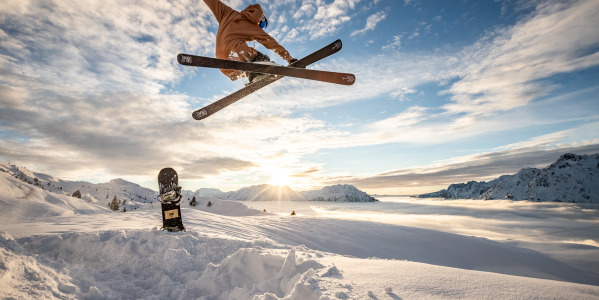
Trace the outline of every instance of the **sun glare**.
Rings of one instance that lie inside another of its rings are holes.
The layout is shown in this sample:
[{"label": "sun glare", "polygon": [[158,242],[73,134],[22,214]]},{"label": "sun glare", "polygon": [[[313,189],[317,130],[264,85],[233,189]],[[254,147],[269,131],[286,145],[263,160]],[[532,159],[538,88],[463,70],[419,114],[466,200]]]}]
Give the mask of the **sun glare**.
[{"label": "sun glare", "polygon": [[290,177],[289,176],[289,175],[285,170],[277,168],[273,168],[270,172],[270,178],[271,176],[269,183],[270,185],[285,186],[291,186],[292,182]]}]

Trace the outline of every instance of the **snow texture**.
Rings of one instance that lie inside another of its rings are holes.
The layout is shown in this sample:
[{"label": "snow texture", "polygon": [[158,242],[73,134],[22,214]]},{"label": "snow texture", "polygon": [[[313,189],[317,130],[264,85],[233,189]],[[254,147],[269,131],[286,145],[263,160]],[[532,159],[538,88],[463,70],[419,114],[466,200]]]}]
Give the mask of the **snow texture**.
[{"label": "snow texture", "polygon": [[[188,232],[172,233],[158,230],[161,220],[159,206],[136,201],[140,208],[125,213],[109,211],[104,201],[95,197],[95,188],[102,194],[108,190],[124,196],[152,195],[144,188],[117,179],[102,185],[69,182],[4,164],[0,164],[0,264],[0,298],[5,299],[529,299],[547,298],[568,299],[599,299],[599,274],[575,267],[536,251],[486,239],[420,228],[343,219],[273,215],[250,209],[239,202],[200,197],[196,207],[183,206],[182,214]],[[81,190],[82,199],[71,196],[74,188]]]},{"label": "snow texture", "polygon": [[436,192],[419,195],[420,198],[470,199],[476,199],[493,200],[498,199],[567,202],[590,203],[599,203],[599,154],[589,155],[578,155],[569,153],[563,155],[554,163],[544,169],[530,168],[524,168],[514,175],[505,175],[488,182],[481,182],[471,181],[467,183],[452,184],[446,189]]}]

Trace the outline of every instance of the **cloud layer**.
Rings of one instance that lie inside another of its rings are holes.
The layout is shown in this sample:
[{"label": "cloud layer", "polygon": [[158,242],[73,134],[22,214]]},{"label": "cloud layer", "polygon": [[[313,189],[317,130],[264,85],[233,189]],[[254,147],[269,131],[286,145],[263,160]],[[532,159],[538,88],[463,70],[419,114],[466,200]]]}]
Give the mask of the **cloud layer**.
[{"label": "cloud layer", "polygon": [[[346,149],[387,144],[440,145],[495,132],[563,122],[558,118],[538,118],[530,112],[551,100],[540,100],[558,87],[547,78],[599,66],[599,32],[599,5],[597,1],[547,1],[514,25],[490,31],[476,43],[465,48],[413,53],[403,51],[404,32],[393,33],[379,52],[369,57],[335,57],[315,66],[324,69],[353,71],[359,80],[351,89],[287,78],[228,108],[226,114],[221,114],[206,122],[194,122],[189,117],[191,109],[222,97],[239,86],[233,85],[208,99],[201,99],[172,89],[195,72],[177,65],[172,53],[185,52],[212,55],[217,24],[205,4],[191,1],[151,2],[88,1],[85,5],[71,1],[32,2],[8,0],[0,5],[0,157],[53,170],[57,176],[81,178],[82,173],[107,179],[125,175],[149,178],[166,165],[175,167],[187,178],[200,180],[212,177],[216,181],[232,180],[239,174],[262,179],[273,169],[286,169],[289,175],[306,183],[342,181],[340,175],[306,159],[307,155],[328,149]],[[347,28],[354,39],[380,29],[394,14],[357,0],[300,0],[265,3],[266,11],[276,19],[272,33],[281,43],[328,38]],[[448,164],[440,170],[430,165],[430,170],[409,169],[374,175],[351,174],[348,181],[373,189],[397,185],[398,181],[415,183],[425,180],[441,184],[454,182],[458,172],[444,169],[450,167],[468,174],[486,177],[512,169],[504,164],[478,164],[480,157],[470,157],[471,165]],[[404,109],[359,122],[336,122],[315,116],[317,110],[382,99],[402,102]],[[439,105],[410,102],[428,83],[437,85],[446,100]],[[594,124],[592,113],[574,107],[569,116]],[[503,157],[521,158],[493,151],[493,161],[506,163]],[[248,3],[230,0],[231,7],[241,9]],[[548,158],[536,149],[528,149],[543,162]],[[362,20],[352,28],[352,16],[363,16]],[[564,135],[553,144],[568,140]]]}]

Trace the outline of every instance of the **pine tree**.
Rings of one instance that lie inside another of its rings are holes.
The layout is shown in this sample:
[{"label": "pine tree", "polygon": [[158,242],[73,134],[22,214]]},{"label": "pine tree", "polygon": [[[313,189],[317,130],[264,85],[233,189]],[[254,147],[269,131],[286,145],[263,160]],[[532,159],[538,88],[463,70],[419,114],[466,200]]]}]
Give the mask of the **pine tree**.
[{"label": "pine tree", "polygon": [[81,199],[82,195],[81,197],[81,193],[80,190],[75,191],[72,195],[74,197]]},{"label": "pine tree", "polygon": [[110,209],[114,211],[118,211],[120,207],[120,203],[115,195],[113,199],[108,205]]},{"label": "pine tree", "polygon": [[194,195],[192,199],[189,203],[189,205],[193,207],[195,207],[197,204],[195,196]]}]

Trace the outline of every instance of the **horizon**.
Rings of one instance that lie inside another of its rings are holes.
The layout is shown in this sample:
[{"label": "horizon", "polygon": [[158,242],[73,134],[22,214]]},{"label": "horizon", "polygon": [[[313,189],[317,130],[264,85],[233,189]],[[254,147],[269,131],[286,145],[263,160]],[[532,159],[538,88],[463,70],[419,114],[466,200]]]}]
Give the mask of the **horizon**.
[{"label": "horizon", "polygon": [[[297,191],[312,190],[337,184],[350,184],[371,195],[412,195],[437,191],[457,182],[485,181],[517,172],[524,167],[545,167],[565,153],[586,154],[599,153],[599,30],[599,1],[520,0],[451,2],[410,0],[259,1],[270,20],[266,31],[298,59],[339,38],[344,49],[310,68],[353,73],[357,83],[348,87],[286,77],[201,121],[192,120],[191,112],[242,87],[241,81],[232,82],[217,70],[177,65],[176,54],[187,53],[213,57],[217,22],[203,1],[146,2],[90,1],[84,6],[57,0],[48,5],[10,0],[0,6],[0,159],[63,179],[102,183],[118,177],[157,191],[157,171],[168,166],[178,170],[184,189],[216,188],[226,192],[257,184],[286,185]],[[256,42],[254,46],[280,64],[287,65],[280,57]],[[251,1],[233,0],[223,2],[240,11]]]},{"label": "horizon", "polygon": [[[185,188],[185,180],[183,180],[179,183],[182,188],[182,190],[194,193],[201,189],[211,190],[215,189],[223,193],[231,193],[238,192],[242,189],[262,186],[266,186],[279,189],[279,193],[282,188],[288,188],[295,192],[300,193],[304,192],[317,191],[324,189],[324,188],[339,185],[350,185],[362,192],[363,191],[354,185],[345,183],[328,185],[306,190],[297,190],[288,185],[280,185],[268,183],[259,183],[241,187],[235,190],[222,190],[217,188],[205,187],[201,187],[193,189],[189,189]],[[365,192],[368,196],[387,197],[408,197],[417,196],[430,193],[439,192],[442,190],[447,190],[451,185],[458,184],[464,184],[474,180],[467,180],[469,181],[457,182],[453,182],[446,186],[438,190],[421,193],[405,194],[381,194]],[[117,181],[119,180],[138,185],[143,188],[147,188],[157,193],[159,189],[157,183],[152,186],[152,184],[147,185],[143,185],[137,182],[124,179],[119,177],[110,179],[104,182],[88,182],[84,180],[73,179],[68,181],[75,182],[82,182],[94,184],[107,184],[113,181]],[[47,174],[36,172],[38,170],[33,170],[24,165],[19,166],[10,162],[4,163],[0,161],[0,163],[6,164],[10,166],[13,166],[18,169],[23,168],[33,173],[36,178],[40,175],[46,175],[54,178],[58,180],[66,180],[63,178],[58,178],[51,174]],[[579,155],[599,155],[599,151],[598,153],[583,154],[567,153],[560,155],[560,160],[562,156],[570,154]],[[523,166],[518,172],[511,174],[503,174],[506,175],[515,175],[521,171],[530,167]],[[542,170],[557,162],[557,159],[546,166],[538,168]],[[485,181],[487,182],[500,178],[498,177]],[[484,181],[476,181],[479,182],[486,182]]]}]

